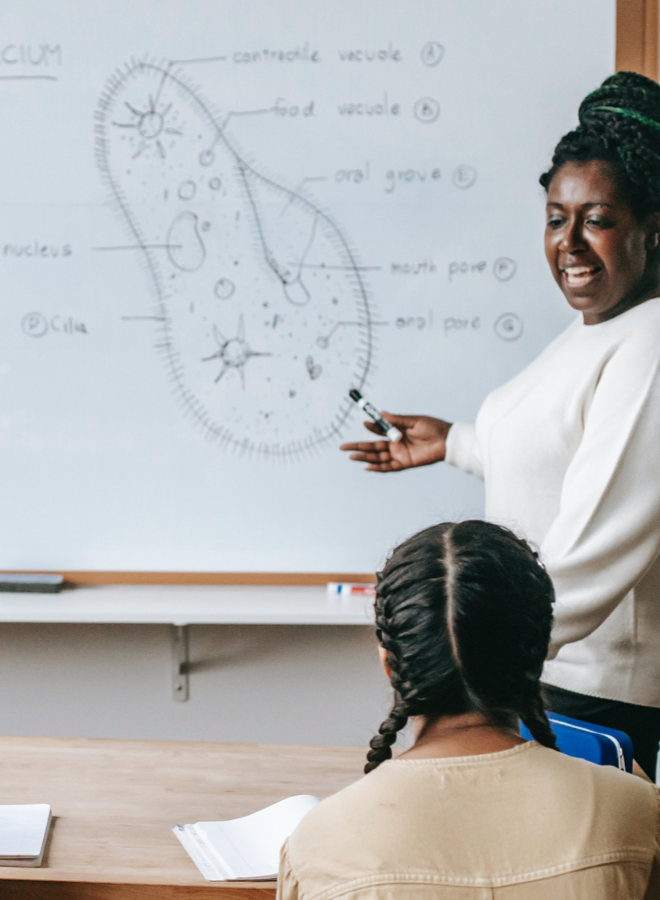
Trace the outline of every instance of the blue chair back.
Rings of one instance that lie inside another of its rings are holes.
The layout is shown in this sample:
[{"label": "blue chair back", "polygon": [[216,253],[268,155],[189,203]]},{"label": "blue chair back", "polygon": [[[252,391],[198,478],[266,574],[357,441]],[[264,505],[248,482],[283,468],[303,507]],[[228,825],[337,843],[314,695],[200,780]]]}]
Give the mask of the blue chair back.
[{"label": "blue chair back", "polygon": [[[557,744],[560,750],[567,755],[584,759],[599,765],[608,765],[632,773],[633,747],[631,739],[623,732],[568,717],[552,712],[547,712],[548,718],[552,729],[557,739]],[[521,736],[529,740],[533,739],[529,731],[521,722]]]}]

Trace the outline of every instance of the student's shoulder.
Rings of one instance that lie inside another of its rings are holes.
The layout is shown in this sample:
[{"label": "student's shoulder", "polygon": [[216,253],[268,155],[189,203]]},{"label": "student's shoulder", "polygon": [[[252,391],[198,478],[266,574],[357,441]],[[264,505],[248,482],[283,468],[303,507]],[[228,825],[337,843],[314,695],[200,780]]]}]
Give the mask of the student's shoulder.
[{"label": "student's shoulder", "polygon": [[599,816],[609,817],[625,828],[633,822],[646,830],[651,829],[655,834],[660,816],[660,797],[657,787],[641,778],[621,771],[611,766],[599,766],[585,760],[572,757],[544,747],[537,746],[536,753],[529,755],[530,774],[542,791],[550,796],[559,789],[563,804],[569,803],[578,808],[585,808],[584,804],[594,804]]},{"label": "student's shoulder", "polygon": [[386,803],[396,802],[395,797],[400,791],[398,767],[391,762],[386,762],[370,773],[324,800],[308,812],[291,837],[290,842],[293,848],[309,841],[323,841],[323,835],[340,835],[345,829],[347,821],[352,821],[359,831],[359,822],[363,820],[368,821],[373,814],[374,809]]},{"label": "student's shoulder", "polygon": [[346,787],[322,801],[305,816],[304,823],[312,825],[344,815],[348,809],[360,809],[377,797],[381,795],[382,782],[387,779],[389,764],[384,762],[377,770],[361,777]]}]

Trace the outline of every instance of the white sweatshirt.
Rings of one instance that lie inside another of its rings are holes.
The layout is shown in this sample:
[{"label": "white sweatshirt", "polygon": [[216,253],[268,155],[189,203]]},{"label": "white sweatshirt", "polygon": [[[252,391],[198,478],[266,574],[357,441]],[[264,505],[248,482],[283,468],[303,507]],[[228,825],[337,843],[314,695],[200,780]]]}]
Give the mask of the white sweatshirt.
[{"label": "white sweatshirt", "polygon": [[486,519],[505,525],[537,546],[554,584],[557,597],[551,647],[543,681],[582,694],[660,708],[660,298],[655,298],[599,325],[584,326],[581,317],[560,335],[528,368],[487,397],[477,416],[476,426],[455,422],[448,434],[446,461],[486,481]]}]

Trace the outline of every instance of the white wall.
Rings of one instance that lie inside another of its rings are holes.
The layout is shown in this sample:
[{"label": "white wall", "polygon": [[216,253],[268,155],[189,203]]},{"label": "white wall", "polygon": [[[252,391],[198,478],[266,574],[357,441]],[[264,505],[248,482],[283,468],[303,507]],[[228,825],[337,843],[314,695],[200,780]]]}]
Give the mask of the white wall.
[{"label": "white wall", "polygon": [[1,624],[0,635],[0,733],[9,735],[163,739],[351,745],[365,745],[388,710],[389,690],[378,661],[373,627],[347,626],[190,626],[190,701],[181,704],[171,699],[171,657],[168,625],[101,625]]}]

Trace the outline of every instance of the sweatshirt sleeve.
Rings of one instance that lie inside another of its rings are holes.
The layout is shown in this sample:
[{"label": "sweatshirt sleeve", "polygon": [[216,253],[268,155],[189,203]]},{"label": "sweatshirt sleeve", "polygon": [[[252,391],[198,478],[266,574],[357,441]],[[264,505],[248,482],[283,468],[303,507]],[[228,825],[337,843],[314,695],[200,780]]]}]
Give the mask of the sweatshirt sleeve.
[{"label": "sweatshirt sleeve", "polygon": [[[649,880],[646,891],[644,895],[644,900],[656,900],[660,895],[660,814],[657,821],[655,839],[655,852],[652,864]],[[658,796],[660,806],[660,793]]]},{"label": "sweatshirt sleeve", "polygon": [[298,896],[298,883],[293,871],[289,855],[289,843],[287,839],[282,847],[280,855],[280,863],[277,886],[276,900],[297,900]]},{"label": "sweatshirt sleeve", "polygon": [[445,461],[467,473],[476,475],[479,479],[484,480],[484,470],[482,458],[477,438],[476,429],[474,425],[459,422],[451,425],[447,436]]},{"label": "sweatshirt sleeve", "polygon": [[626,339],[604,366],[587,415],[582,440],[566,472],[561,492],[559,513],[550,528],[541,548],[541,555],[555,586],[557,598],[549,659],[554,658],[561,646],[584,638],[602,624],[653,563],[660,550],[660,402],[659,349],[655,328],[645,334]]}]

